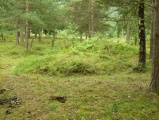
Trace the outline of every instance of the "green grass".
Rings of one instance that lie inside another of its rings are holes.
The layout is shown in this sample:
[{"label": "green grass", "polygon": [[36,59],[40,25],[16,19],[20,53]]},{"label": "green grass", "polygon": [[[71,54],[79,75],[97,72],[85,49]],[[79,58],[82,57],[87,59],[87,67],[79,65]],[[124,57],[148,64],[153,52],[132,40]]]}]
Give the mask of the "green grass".
[{"label": "green grass", "polygon": [[[150,80],[150,75],[151,65],[150,60],[147,59],[147,67],[144,73],[136,73],[132,71],[138,60],[138,47],[124,43],[118,43],[106,40],[104,41],[98,41],[94,40],[81,43],[75,42],[76,44],[73,48],[71,42],[67,42],[67,46],[62,44],[63,39],[58,39],[55,44],[55,48],[50,48],[50,38],[46,37],[41,43],[38,41],[34,41],[33,46],[28,55],[25,54],[23,44],[16,47],[14,41],[0,42],[0,60],[1,58],[0,67],[0,89],[4,88],[7,90],[4,94],[0,94],[0,98],[7,97],[16,94],[17,96],[22,98],[22,103],[11,110],[11,114],[7,115],[4,113],[8,109],[8,105],[0,105],[0,113],[1,119],[8,120],[17,119],[34,120],[68,120],[66,119],[75,120],[116,120],[157,120],[159,117],[159,96],[153,93],[147,91]],[[66,96],[66,103],[61,103],[57,101],[51,101],[49,98],[54,95],[55,96]]]},{"label": "green grass", "polygon": [[[138,47],[127,44],[114,43],[109,41],[103,41],[89,40],[91,41],[86,41],[82,43],[80,43],[76,46],[75,47],[71,47],[71,43],[69,48],[63,48],[59,49],[61,43],[59,44],[59,48],[51,48],[47,49],[46,46],[43,46],[38,43],[35,47],[31,49],[31,55],[27,57],[19,64],[12,70],[14,74],[29,73],[39,74],[50,75],[50,76],[54,75],[58,75],[62,76],[78,74],[98,74],[96,75],[112,74],[127,70],[127,71],[131,71],[134,66],[136,65],[137,61],[137,48]],[[44,43],[42,43],[46,45],[48,44]]]}]

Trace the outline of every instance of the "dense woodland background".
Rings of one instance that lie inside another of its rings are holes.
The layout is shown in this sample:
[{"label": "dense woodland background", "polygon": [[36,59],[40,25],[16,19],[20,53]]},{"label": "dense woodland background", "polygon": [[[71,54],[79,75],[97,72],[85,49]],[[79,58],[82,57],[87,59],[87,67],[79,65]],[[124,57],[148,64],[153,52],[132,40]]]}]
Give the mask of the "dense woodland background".
[{"label": "dense woodland background", "polygon": [[159,75],[159,37],[158,39],[159,31],[159,2],[156,0],[69,0],[0,0],[0,91],[0,116],[5,120],[15,119],[44,120],[64,120],[69,119],[76,120],[105,120],[109,119],[116,120],[134,120],[138,119],[151,120],[157,120],[159,117]]}]

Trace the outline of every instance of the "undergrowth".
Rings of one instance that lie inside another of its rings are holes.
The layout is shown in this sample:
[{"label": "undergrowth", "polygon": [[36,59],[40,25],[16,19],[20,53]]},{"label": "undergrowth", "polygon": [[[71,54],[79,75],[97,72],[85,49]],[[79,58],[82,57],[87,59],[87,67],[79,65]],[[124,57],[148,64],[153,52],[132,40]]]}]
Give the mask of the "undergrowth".
[{"label": "undergrowth", "polygon": [[[127,70],[131,70],[135,65],[137,58],[137,47],[124,43],[117,43],[109,41],[105,41],[87,40],[86,42],[80,43],[76,46],[75,47],[63,48],[61,49],[57,47],[48,49],[43,46],[34,47],[34,50],[31,51],[31,53],[38,52],[36,53],[40,52],[38,56],[38,54],[33,54],[25,58],[21,63],[16,66],[15,67],[12,71],[14,74],[29,73],[39,74],[50,75],[50,76],[55,75],[59,75],[66,76],[64,75],[85,74],[101,74],[99,75],[108,74],[113,74],[121,72]],[[12,52],[12,54],[16,55],[16,52]]]},{"label": "undergrowth", "polygon": [[[23,43],[16,45],[14,40],[4,41],[0,43],[0,60],[1,58],[0,67],[0,89],[5,88],[6,92],[0,95],[0,97],[8,97],[15,94],[22,99],[22,104],[13,108],[10,114],[6,115],[5,112],[9,107],[6,105],[0,105],[0,113],[1,119],[5,119],[10,120],[14,119],[16,120],[20,119],[37,120],[63,120],[67,119],[78,120],[152,120],[157,120],[159,117],[159,107],[158,103],[159,98],[156,94],[146,91],[150,82],[150,75],[151,61],[147,59],[147,65],[144,73],[135,73],[132,69],[136,66],[138,59],[138,46],[131,45],[128,43],[118,43],[113,41],[103,40],[87,40],[81,43],[80,43],[75,40],[75,44],[73,47],[72,42],[58,38],[55,42],[55,47],[51,49],[51,41],[49,36],[40,42],[35,39],[32,47],[29,47],[29,54],[26,55]],[[61,103],[57,101],[51,101],[49,96],[66,96],[66,103]],[[62,44],[64,40],[66,44]]]}]

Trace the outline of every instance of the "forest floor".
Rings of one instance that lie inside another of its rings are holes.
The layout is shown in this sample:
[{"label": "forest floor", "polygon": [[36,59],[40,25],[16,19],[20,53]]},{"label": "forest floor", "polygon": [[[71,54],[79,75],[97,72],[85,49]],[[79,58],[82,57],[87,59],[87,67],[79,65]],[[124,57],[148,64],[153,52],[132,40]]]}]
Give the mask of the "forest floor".
[{"label": "forest floor", "polygon": [[[91,74],[65,75],[53,75],[37,74],[25,72],[22,72],[18,74],[13,72],[15,67],[24,62],[24,59],[29,58],[27,60],[35,59],[30,55],[26,55],[22,52],[24,47],[20,46],[14,46],[14,44],[11,40],[10,42],[1,42],[0,45],[0,86],[0,90],[5,89],[5,91],[0,93],[0,100],[11,98],[12,96],[16,96],[22,100],[22,103],[10,108],[8,103],[0,104],[0,119],[5,120],[158,120],[159,116],[159,96],[155,94],[148,91],[148,86],[150,82],[150,69],[142,73],[130,72],[131,69],[119,70],[114,73],[108,74]],[[67,100],[63,103],[57,100],[49,99],[58,96]]]}]

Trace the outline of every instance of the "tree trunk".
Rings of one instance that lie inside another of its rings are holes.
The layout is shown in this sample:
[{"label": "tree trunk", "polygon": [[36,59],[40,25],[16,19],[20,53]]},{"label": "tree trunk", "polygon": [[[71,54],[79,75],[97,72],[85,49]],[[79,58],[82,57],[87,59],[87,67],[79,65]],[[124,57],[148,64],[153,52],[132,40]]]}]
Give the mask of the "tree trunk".
[{"label": "tree trunk", "polygon": [[19,41],[20,36],[20,33],[17,29],[16,36],[16,44],[17,46],[20,42]]},{"label": "tree trunk", "polygon": [[86,40],[88,37],[88,32],[86,30],[85,34]]},{"label": "tree trunk", "polygon": [[122,38],[124,38],[124,27],[122,27]]},{"label": "tree trunk", "polygon": [[91,0],[91,37],[94,37],[94,0]]},{"label": "tree trunk", "polygon": [[88,24],[89,36],[87,37],[92,38],[94,35],[94,0],[89,0],[90,16],[89,14],[90,18],[89,25]]},{"label": "tree trunk", "polygon": [[16,44],[17,46],[20,42],[19,41],[20,37],[19,24],[19,17],[17,15],[16,20],[16,30],[17,28],[16,35]]},{"label": "tree trunk", "polygon": [[22,30],[21,29],[20,36],[20,42],[24,42],[24,35]]},{"label": "tree trunk", "polygon": [[134,45],[137,45],[138,43],[138,38],[135,34],[134,39]]},{"label": "tree trunk", "polygon": [[[29,25],[28,28],[28,38],[30,38],[31,34],[30,36],[31,32],[29,28]],[[28,10],[29,12],[29,9]]]},{"label": "tree trunk", "polygon": [[124,38],[124,24],[125,18],[123,16],[122,25],[122,38]]},{"label": "tree trunk", "polygon": [[53,36],[52,41],[52,47],[54,47],[55,43],[56,32],[53,30],[52,31],[52,38]]},{"label": "tree trunk", "polygon": [[33,36],[30,44],[31,49],[33,45],[33,43],[34,37]]},{"label": "tree trunk", "polygon": [[[27,19],[26,21],[26,42],[25,40],[26,44],[25,45],[26,49],[26,53],[28,53],[28,45],[29,31],[29,24]],[[26,13],[30,12],[29,11],[29,0],[26,0]]]},{"label": "tree trunk", "polygon": [[38,32],[39,36],[38,38],[40,42],[41,40],[41,30],[39,28]]},{"label": "tree trunk", "polygon": [[152,5],[154,13],[153,16],[154,14],[153,19],[154,17],[154,23],[153,38],[153,51],[152,66],[151,81],[150,86],[150,90],[155,91],[153,92],[159,93],[159,1],[157,0],[152,0]]},{"label": "tree trunk", "polygon": [[151,28],[150,41],[150,59],[152,59],[153,55],[153,20],[151,24]]},{"label": "tree trunk", "polygon": [[3,33],[1,33],[0,36],[2,39],[2,40],[6,41],[5,40]]},{"label": "tree trunk", "polygon": [[129,42],[130,40],[130,21],[128,19],[127,24],[127,29],[126,38],[126,42]]},{"label": "tree trunk", "polygon": [[138,65],[139,71],[142,71],[143,68],[145,68],[146,62],[146,47],[145,32],[144,17],[144,0],[139,0],[139,9],[138,13],[139,21],[139,40],[140,38],[139,45],[139,61]]},{"label": "tree trunk", "polygon": [[[16,45],[20,44],[19,43],[19,39],[20,35],[19,30],[19,16],[16,16],[16,31],[17,29],[16,34]],[[17,11],[19,11],[19,8],[17,8]],[[18,2],[18,0],[15,1]]]},{"label": "tree trunk", "polygon": [[37,30],[35,30],[35,38],[37,38]]},{"label": "tree trunk", "polygon": [[[151,60],[153,56],[153,43],[154,45],[153,40],[154,26],[155,28],[154,23],[154,19],[152,19],[151,22],[151,28],[150,41],[150,56],[149,56]],[[154,9],[152,7],[152,17],[154,17]]]},{"label": "tree trunk", "polygon": [[89,21],[88,28],[88,38],[91,38],[91,26]]}]

